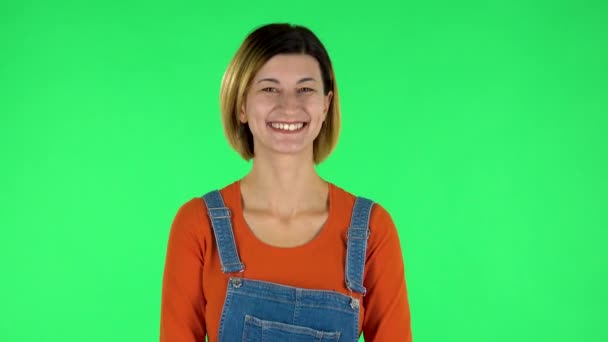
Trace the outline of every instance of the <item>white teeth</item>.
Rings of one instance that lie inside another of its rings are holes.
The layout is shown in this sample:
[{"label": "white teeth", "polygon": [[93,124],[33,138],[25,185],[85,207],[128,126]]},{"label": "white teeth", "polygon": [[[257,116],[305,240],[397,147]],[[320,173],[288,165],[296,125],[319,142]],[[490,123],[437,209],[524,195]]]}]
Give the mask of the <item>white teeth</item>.
[{"label": "white teeth", "polygon": [[301,123],[295,123],[290,124],[278,123],[272,122],[271,125],[274,128],[290,131],[297,130],[303,127],[304,123],[300,122]]}]

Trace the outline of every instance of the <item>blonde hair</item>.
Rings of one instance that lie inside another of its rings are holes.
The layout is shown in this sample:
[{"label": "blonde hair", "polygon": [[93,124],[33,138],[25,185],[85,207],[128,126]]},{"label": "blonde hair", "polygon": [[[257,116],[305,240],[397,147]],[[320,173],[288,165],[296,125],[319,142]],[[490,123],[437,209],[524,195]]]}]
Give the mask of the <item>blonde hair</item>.
[{"label": "blonde hair", "polygon": [[333,95],[330,102],[326,119],[317,137],[313,143],[313,160],[316,165],[326,158],[334,149],[338,139],[341,122],[338,93],[334,72],[328,53],[323,45],[313,32],[302,26],[286,24],[269,24],[260,27],[249,34],[239,48],[225,71],[220,88],[220,104],[221,116],[225,134],[230,145],[247,161],[254,157],[253,136],[247,124],[241,123],[238,118],[238,114],[251,81],[260,69],[269,59],[278,54],[305,54],[313,57],[319,62],[325,95],[332,91]]}]

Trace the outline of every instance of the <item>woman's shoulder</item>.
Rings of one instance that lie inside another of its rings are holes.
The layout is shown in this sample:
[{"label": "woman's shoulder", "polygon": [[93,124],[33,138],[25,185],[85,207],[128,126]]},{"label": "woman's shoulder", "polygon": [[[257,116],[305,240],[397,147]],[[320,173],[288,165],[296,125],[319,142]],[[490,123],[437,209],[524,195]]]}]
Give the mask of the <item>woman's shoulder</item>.
[{"label": "woman's shoulder", "polygon": [[[367,261],[380,260],[382,265],[386,265],[391,260],[402,260],[397,257],[402,254],[400,244],[399,233],[391,215],[386,207],[380,203],[381,199],[366,196],[366,194],[357,194],[350,192],[336,186],[336,198],[341,198],[347,201],[344,208],[344,214],[348,213],[347,219],[350,224],[352,212],[356,197],[362,197],[371,200],[373,204],[369,218],[369,226],[370,234],[367,243]],[[375,264],[372,261],[370,265]]]},{"label": "woman's shoulder", "polygon": [[214,189],[207,189],[196,196],[190,198],[178,205],[173,222],[174,229],[183,230],[187,230],[191,232],[202,233],[207,232],[210,225],[207,216],[207,207],[203,198],[205,195],[218,190],[224,201],[226,206],[231,207],[230,203],[233,202],[235,182]]},{"label": "woman's shoulder", "polygon": [[338,207],[338,210],[348,216],[352,215],[353,208],[357,197],[365,198],[373,202],[369,220],[370,230],[385,230],[390,227],[393,223],[391,215],[384,205],[381,203],[381,199],[374,197],[362,192],[354,192],[347,190],[342,187],[332,183],[330,183],[334,189],[334,201]]},{"label": "woman's shoulder", "polygon": [[204,216],[206,210],[203,202],[200,197],[193,197],[181,203],[176,210],[171,227],[172,234],[199,235],[204,231],[204,226],[208,225],[207,221]]}]

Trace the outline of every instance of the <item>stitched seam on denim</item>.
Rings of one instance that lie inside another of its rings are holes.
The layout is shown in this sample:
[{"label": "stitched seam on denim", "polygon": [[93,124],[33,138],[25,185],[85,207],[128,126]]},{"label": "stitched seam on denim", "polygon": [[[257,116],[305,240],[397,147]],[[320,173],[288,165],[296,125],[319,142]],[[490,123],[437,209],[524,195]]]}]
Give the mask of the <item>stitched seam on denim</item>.
[{"label": "stitched seam on denim", "polygon": [[247,320],[247,316],[245,316],[245,318],[243,320],[243,330],[241,336],[241,342],[246,342],[246,334],[248,334],[248,327],[249,321]]},{"label": "stitched seam on denim", "polygon": [[353,335],[354,339],[353,342],[354,342],[358,341],[359,337],[359,325],[360,313],[360,309],[358,309],[355,313],[354,321],[354,325],[353,330],[354,328]]},{"label": "stitched seam on denim", "polygon": [[230,263],[223,265],[225,266],[240,265],[242,264],[240,263],[236,262],[238,263]]},{"label": "stitched seam on denim", "polygon": [[345,261],[345,272],[346,280],[345,278],[347,288],[350,290],[352,290],[350,287],[350,283],[349,267],[349,263],[350,255],[352,247],[349,246],[351,245],[347,236],[346,260]]},{"label": "stitched seam on denim", "polygon": [[[294,304],[294,302],[288,301],[277,300],[276,298],[266,296],[262,296],[241,292],[232,292],[235,294],[262,299],[264,299],[280,303],[292,305]],[[320,308],[347,313],[351,313],[353,311],[351,310],[344,310],[339,308],[328,306],[317,305],[307,304],[300,304],[300,306],[312,308]]]},{"label": "stitched seam on denim", "polygon": [[[357,268],[353,271],[358,275],[363,275],[363,270],[361,269],[362,265],[361,264],[365,262],[365,258],[364,253],[365,246],[358,246],[353,249],[353,259],[356,260],[356,264],[353,267]],[[358,277],[354,277],[357,279],[351,280],[353,286],[357,292],[363,293],[363,286],[359,280],[363,280]]]},{"label": "stitched seam on denim", "polygon": [[[224,268],[229,265],[238,265],[240,271],[243,267],[236,247],[232,227],[230,220],[226,220],[226,226],[218,222],[219,225],[222,229],[222,231],[217,233],[220,234],[225,235],[227,241],[224,241],[223,247],[220,251],[220,261],[222,261],[222,256],[226,257],[230,260],[235,260],[235,262],[227,263],[221,262]],[[220,245],[218,242],[218,249],[220,249]],[[216,236],[216,242],[217,240],[217,234]]]},{"label": "stitched seam on denim", "polygon": [[[262,289],[266,290],[267,286],[260,286],[259,283],[264,284],[268,284],[268,287],[274,287],[287,289],[288,291],[292,291],[299,288],[296,287],[275,283],[270,282],[262,280],[248,278],[243,280],[249,283],[248,287],[251,288],[258,289],[262,288]],[[308,289],[303,289],[306,293],[310,292],[316,294],[325,294],[333,296],[339,295],[345,299],[350,299],[349,296],[339,292],[330,290]]]},{"label": "stitched seam on denim", "polygon": [[247,339],[246,339],[251,332],[251,329],[255,329],[254,333],[262,333],[262,327],[257,325],[255,320],[251,319],[255,317],[246,314],[243,320],[242,342],[247,342]]},{"label": "stitched seam on denim", "polygon": [[338,308],[325,306],[311,305],[305,304],[301,304],[301,306],[311,308],[317,308],[328,309],[334,311],[336,311],[349,314],[352,313],[352,310],[345,310]]},{"label": "stitched seam on denim", "polygon": [[[357,197],[351,217],[351,223],[347,231],[347,246],[346,271],[345,269],[347,287],[351,290],[365,295],[366,290],[363,285],[365,266],[365,257],[367,246],[367,242],[370,233],[369,226],[369,222],[374,202],[368,199]],[[352,258],[356,264],[351,266],[348,260]],[[348,284],[352,284],[352,289]],[[359,214],[363,211],[363,215]],[[360,224],[365,222],[365,225]]]},{"label": "stitched seam on denim", "polygon": [[300,310],[299,301],[300,300],[297,290],[296,293],[296,302],[294,305],[294,311],[292,319],[292,324],[295,326],[299,315],[299,308]]},{"label": "stitched seam on denim", "polygon": [[[341,306],[347,307],[346,306],[350,307],[350,302],[352,299],[352,297],[345,295],[341,293],[331,293],[333,297],[321,298],[315,298],[315,300],[321,300],[330,303],[324,306],[317,306],[320,307],[326,307],[332,309]],[[228,291],[232,291],[233,293],[256,298],[269,299],[281,303],[293,305],[295,302],[288,299],[286,300],[278,299],[277,296],[271,293],[258,294],[235,289],[231,287]],[[304,301],[304,306],[314,306],[317,304],[312,304],[308,302]],[[336,299],[335,296],[339,296],[340,299]],[[299,302],[302,303],[302,301]]]},{"label": "stitched seam on denim", "polygon": [[[210,219],[220,257],[220,262],[222,266],[222,271],[225,273],[232,273],[228,270],[224,270],[228,266],[233,266],[238,265],[240,271],[244,268],[236,248],[232,226],[230,219],[230,208],[226,207],[220,192],[216,190],[209,193],[203,197],[203,199],[207,208],[207,214]],[[226,235],[226,230],[228,234],[227,238],[230,240],[224,248],[220,249],[220,240],[217,238],[221,235]],[[215,216],[210,212],[214,211],[217,212],[221,210],[226,212],[228,216]],[[225,264],[224,256],[230,259],[236,259],[237,262]],[[221,231],[216,230],[216,224],[221,227],[223,227],[223,222],[227,223],[226,228]]]},{"label": "stitched seam on denim", "polygon": [[[362,244],[362,240],[367,240],[369,233],[369,219],[371,215],[371,209],[375,203],[371,201],[360,197],[356,198],[351,217],[351,222],[347,232],[347,249],[345,267],[345,277],[347,287],[349,290],[364,294],[366,291],[361,282],[364,274],[365,252],[367,241]],[[356,264],[351,266],[349,262],[351,258]],[[360,222],[365,222],[367,227],[360,226]],[[360,215],[362,206],[364,215]],[[365,234],[361,237],[358,235]]]},{"label": "stitched seam on denim", "polygon": [[236,245],[234,236],[231,222],[228,220],[229,226],[228,224],[229,229],[228,230],[230,233],[231,243],[233,247],[234,255],[235,259],[236,257],[237,262],[236,264],[240,265],[241,269],[242,269],[242,263],[240,259]]},{"label": "stitched seam on denim", "polygon": [[[224,304],[222,309],[222,313],[219,324],[218,339],[218,341],[222,341],[223,336],[224,326],[225,319],[227,315],[227,310],[228,312],[231,300],[231,296],[230,295],[232,292],[228,289],[226,293],[226,298],[225,296]],[[228,283],[228,287],[230,287],[230,283]]]},{"label": "stitched seam on denim", "polygon": [[292,333],[316,337],[318,333],[322,333],[325,336],[329,337],[333,337],[340,333],[337,331],[323,331],[314,329],[304,326],[289,324],[284,323],[275,321],[265,320],[249,315],[251,318],[251,323],[257,326],[261,326],[263,329],[269,329],[267,328],[278,330],[284,332]]}]

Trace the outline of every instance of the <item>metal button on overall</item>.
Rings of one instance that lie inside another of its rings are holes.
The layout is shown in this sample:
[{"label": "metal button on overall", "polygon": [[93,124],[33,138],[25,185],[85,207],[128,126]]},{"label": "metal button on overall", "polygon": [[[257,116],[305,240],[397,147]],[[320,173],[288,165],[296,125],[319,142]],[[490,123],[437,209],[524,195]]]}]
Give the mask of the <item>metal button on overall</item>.
[{"label": "metal button on overall", "polygon": [[354,298],[351,301],[350,306],[355,310],[359,309],[359,300]]}]

